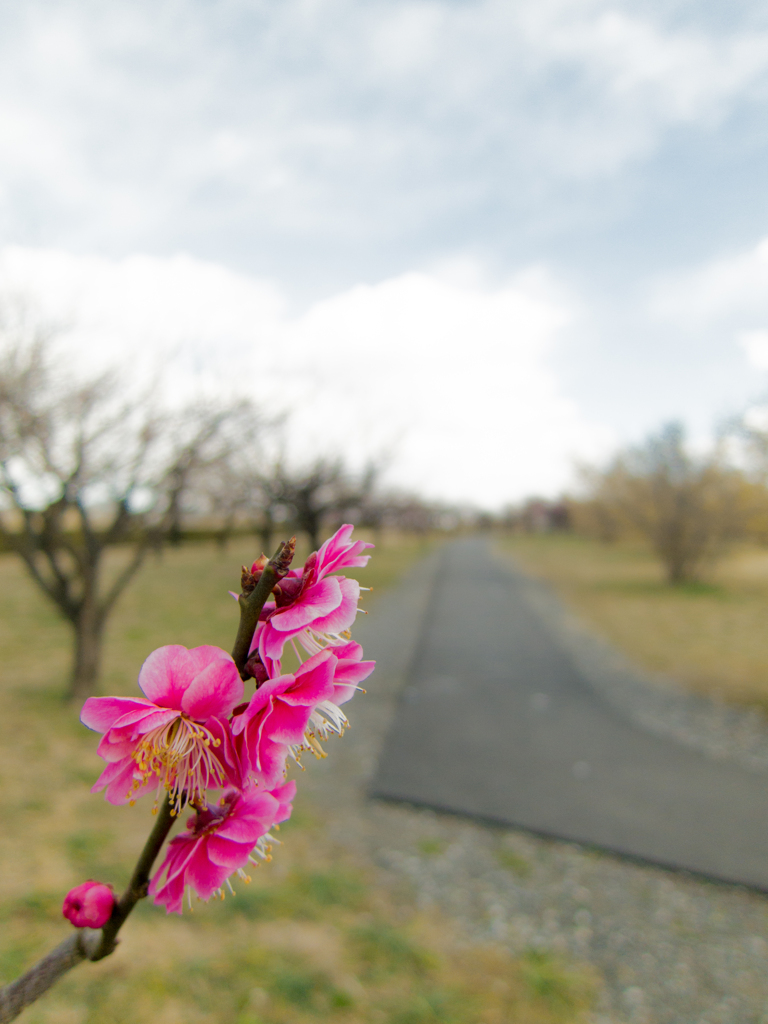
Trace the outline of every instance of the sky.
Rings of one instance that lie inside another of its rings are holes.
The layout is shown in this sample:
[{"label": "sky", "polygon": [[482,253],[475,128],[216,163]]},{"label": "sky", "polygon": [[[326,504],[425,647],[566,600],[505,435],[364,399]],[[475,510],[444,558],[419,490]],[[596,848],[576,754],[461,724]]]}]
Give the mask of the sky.
[{"label": "sky", "polygon": [[339,451],[355,466],[372,457],[386,460],[388,481],[435,498],[498,507],[533,493],[552,495],[573,484],[575,461],[597,461],[676,417],[700,446],[722,420],[763,399],[768,391],[768,10],[764,3],[717,0],[385,0],[131,0],[27,0],[0,6],[0,297],[24,294],[41,315],[62,324],[73,361],[84,368],[113,359],[166,368],[170,391],[250,395],[268,412],[290,411],[285,440],[296,461]]}]

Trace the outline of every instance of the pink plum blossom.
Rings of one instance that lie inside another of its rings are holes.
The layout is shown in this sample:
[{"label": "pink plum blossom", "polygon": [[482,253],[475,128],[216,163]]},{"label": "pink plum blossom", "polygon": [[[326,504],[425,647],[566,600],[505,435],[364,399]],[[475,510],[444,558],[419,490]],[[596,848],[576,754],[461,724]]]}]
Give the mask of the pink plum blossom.
[{"label": "pink plum blossom", "polygon": [[[259,625],[251,649],[257,651],[266,673],[270,677],[280,673],[279,663],[285,644],[296,638],[310,654],[315,654],[328,643],[341,642],[341,635],[350,628],[356,617],[360,591],[358,581],[328,574],[345,567],[364,567],[371,556],[361,554],[365,549],[374,547],[371,543],[350,540],[353,526],[347,523],[309,557],[303,568],[291,570],[275,590],[275,604],[266,606],[264,614],[265,621]],[[262,569],[258,561],[251,569],[255,575]]]},{"label": "pink plum blossom", "polygon": [[335,704],[339,705],[348,701],[359,687],[360,683],[370,676],[375,667],[375,661],[362,661],[363,649],[360,644],[350,641],[340,645],[335,645],[330,649],[337,660],[334,676],[334,690],[332,699]]},{"label": "pink plum blossom", "polygon": [[372,543],[360,541],[352,542],[351,537],[354,527],[350,523],[341,526],[331,538],[324,542],[317,553],[317,563],[316,567],[320,578],[331,572],[344,568],[357,567],[365,567],[370,559],[370,555],[361,555],[364,550],[375,547]]},{"label": "pink plum blossom", "polygon": [[221,787],[231,776],[215,752],[222,744],[222,732],[229,728],[225,721],[243,697],[243,684],[231,655],[216,647],[202,646],[189,650],[179,645],[169,645],[156,650],[144,661],[138,681],[145,698],[106,697],[89,698],[84,705],[80,718],[87,727],[104,733],[97,752],[109,763],[92,789],[93,793],[106,787],[106,799],[114,805],[132,801],[152,786],[168,790],[178,812],[181,808],[183,793],[191,801],[201,800],[207,787]]},{"label": "pink plum blossom", "polygon": [[371,674],[375,667],[375,661],[362,661],[363,650],[359,644],[351,641],[340,645],[329,646],[325,650],[333,655],[335,660],[333,684],[333,691],[330,697],[317,704],[310,716],[308,739],[315,753],[322,757],[322,751],[313,740],[317,736],[326,741],[331,733],[341,735],[350,724],[339,706],[349,700],[360,687],[359,684]]},{"label": "pink plum blossom", "polygon": [[307,729],[312,713],[318,705],[332,697],[334,692],[334,673],[337,663],[330,647],[315,655],[302,664],[296,672],[269,679],[256,690],[243,713],[234,717],[232,728],[243,762],[247,762],[255,779],[268,790],[284,776],[287,755],[296,753],[308,744]]},{"label": "pink plum blossom", "polygon": [[116,901],[112,890],[110,886],[92,880],[88,880],[71,890],[65,897],[62,910],[64,916],[76,927],[102,928],[110,918]]},{"label": "pink plum blossom", "polygon": [[[233,789],[226,790],[218,804],[201,804],[187,823],[187,830],[170,842],[163,863],[150,882],[149,891],[157,905],[165,905],[167,913],[181,913],[185,888],[189,886],[190,908],[192,890],[204,901],[215,895],[223,895],[222,886],[234,872],[245,880],[251,881],[243,869],[248,862],[255,864],[252,853],[269,860],[270,842],[275,842],[268,830],[290,817],[296,787],[295,782],[289,782],[270,792],[250,788],[243,792]],[[165,881],[160,880],[165,871]]]}]

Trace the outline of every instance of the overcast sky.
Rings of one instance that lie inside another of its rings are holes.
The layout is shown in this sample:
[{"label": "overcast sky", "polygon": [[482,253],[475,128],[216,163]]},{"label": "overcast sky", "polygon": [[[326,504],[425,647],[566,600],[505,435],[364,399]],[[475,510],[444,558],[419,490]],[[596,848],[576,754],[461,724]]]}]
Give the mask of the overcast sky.
[{"label": "overcast sky", "polygon": [[768,6],[720,0],[516,0],[138,0],[116,5],[97,0],[27,0],[0,6],[0,289],[31,291],[42,308],[79,326],[72,344],[96,359],[128,353],[167,359],[177,385],[248,391],[272,409],[294,407],[291,444],[298,457],[342,447],[352,460],[387,451],[391,479],[438,496],[495,505],[534,491],[553,494],[568,484],[573,457],[596,458],[674,417],[683,418],[696,439],[768,389]]}]

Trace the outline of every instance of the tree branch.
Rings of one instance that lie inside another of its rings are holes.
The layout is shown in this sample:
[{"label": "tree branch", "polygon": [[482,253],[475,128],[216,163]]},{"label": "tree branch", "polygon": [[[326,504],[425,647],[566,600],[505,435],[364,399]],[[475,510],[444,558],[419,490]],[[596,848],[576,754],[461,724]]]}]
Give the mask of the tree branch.
[{"label": "tree branch", "polygon": [[89,959],[95,950],[100,938],[100,932],[92,929],[78,929],[42,959],[15,981],[0,989],[0,1024],[6,1024],[16,1018],[24,1008],[39,998],[63,975],[85,959]]},{"label": "tree branch", "polygon": [[116,947],[116,937],[118,932],[138,901],[147,895],[150,874],[152,866],[175,820],[174,804],[167,797],[159,811],[154,825],[135,867],[131,880],[118,903],[116,904],[110,919],[101,931],[101,941],[94,953],[90,956],[90,960],[97,961],[112,953]]},{"label": "tree branch", "polygon": [[128,564],[114,581],[108,592],[103,598],[100,604],[102,614],[106,617],[121,594],[141,566],[152,544],[152,534],[148,531],[144,538],[137,543],[133,556]]},{"label": "tree branch", "polygon": [[[174,809],[170,799],[166,798],[134,869],[130,882],[113,909],[110,919],[102,930],[79,929],[15,981],[0,989],[0,1024],[12,1021],[30,1004],[39,998],[62,976],[85,959],[97,961],[111,954],[116,949],[118,933],[137,903],[147,895],[152,867],[175,821]],[[295,549],[295,537],[280,545],[272,559],[267,563],[255,588],[250,593],[239,596],[240,619],[233,652],[233,657],[242,675],[252,639],[262,610],[274,587],[288,572]]]},{"label": "tree branch", "polygon": [[111,954],[116,949],[118,932],[138,901],[146,896],[152,866],[175,820],[171,801],[166,799],[159,811],[156,821],[139,858],[128,886],[113,910],[111,918],[101,930],[79,929],[20,977],[0,990],[0,1024],[6,1024],[16,1018],[26,1006],[38,999],[64,974],[84,960],[97,961]]},{"label": "tree branch", "polygon": [[292,537],[289,541],[281,543],[274,555],[266,565],[254,590],[247,594],[241,593],[238,599],[240,610],[240,621],[232,654],[233,659],[243,680],[249,677],[245,673],[245,664],[248,658],[251,644],[261,612],[275,585],[287,574],[295,550],[296,538]]}]

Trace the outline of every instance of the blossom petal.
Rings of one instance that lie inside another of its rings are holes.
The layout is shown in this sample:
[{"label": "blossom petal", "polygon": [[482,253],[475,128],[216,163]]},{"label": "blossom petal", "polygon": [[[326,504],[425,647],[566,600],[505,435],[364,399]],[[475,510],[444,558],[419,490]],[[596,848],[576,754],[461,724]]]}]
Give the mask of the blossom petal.
[{"label": "blossom petal", "polygon": [[207,854],[207,846],[206,837],[195,844],[195,849],[186,866],[185,875],[187,883],[191,884],[200,898],[206,900],[220,887],[230,872],[227,868],[213,864]]},{"label": "blossom petal", "polygon": [[354,527],[350,524],[344,524],[319,548],[316,566],[318,577],[322,578],[329,573],[345,567],[365,567],[371,556],[360,554],[365,550],[375,546],[371,543],[361,541],[351,542],[351,535]]},{"label": "blossom petal", "polygon": [[187,669],[186,656],[188,652],[186,648],[180,645],[167,645],[152,652],[143,664],[138,677],[138,684],[145,696],[160,706],[169,707],[180,710],[182,696],[193,676]]},{"label": "blossom petal", "polygon": [[271,827],[280,808],[279,802],[271,792],[258,791],[248,795],[243,795],[238,802],[235,813],[226,818],[216,834],[235,842],[255,844],[259,837]]},{"label": "blossom petal", "polygon": [[244,692],[244,685],[233,660],[226,652],[220,651],[220,657],[206,665],[195,677],[182,697],[182,709],[193,718],[199,721],[215,716],[226,717],[243,698]]},{"label": "blossom petal", "polygon": [[[357,580],[342,577],[338,578],[342,599],[337,607],[326,616],[315,619],[311,624],[312,629],[321,633],[339,633],[350,628],[356,619],[360,590],[360,586]],[[336,577],[329,577],[328,579],[336,579]]]},{"label": "blossom petal", "polygon": [[262,735],[257,725],[252,726],[245,735],[245,741],[244,745],[248,753],[250,766],[255,779],[259,783],[266,789],[270,789],[278,784],[284,776],[286,768],[286,762],[288,754],[288,745],[273,740],[267,735]]},{"label": "blossom petal", "polygon": [[353,696],[360,683],[372,673],[375,667],[375,661],[361,661],[362,647],[354,642],[341,646],[332,648],[334,654],[338,660],[333,679],[334,689],[332,700],[337,706],[344,703]]},{"label": "blossom petal", "polygon": [[278,802],[278,809],[274,819],[275,823],[280,823],[290,818],[292,811],[292,802],[295,797],[296,791],[296,781],[290,780],[280,787],[272,790],[271,794]]},{"label": "blossom petal", "polygon": [[304,627],[318,618],[329,614],[342,602],[342,593],[339,577],[329,577],[309,587],[290,607],[275,612],[268,621],[272,628],[281,632],[287,632]]},{"label": "blossom petal", "polygon": [[273,742],[290,745],[302,743],[310,716],[315,704],[305,705],[294,707],[287,706],[281,701],[276,701],[269,719],[269,725],[268,738]]},{"label": "blossom petal", "polygon": [[[117,724],[104,735],[97,749],[98,754],[106,760],[113,761],[132,754],[144,734],[169,723],[179,716],[180,712],[170,709],[159,708],[150,704],[140,712],[130,713],[118,720]],[[127,720],[127,725],[121,724]]]},{"label": "blossom petal", "polygon": [[[172,708],[154,707],[149,712],[128,725],[125,730],[134,736],[139,737],[163,726],[180,717],[181,711]],[[110,735],[119,733],[123,728],[120,720],[115,727],[110,731]]]},{"label": "blossom petal", "polygon": [[269,704],[272,698],[280,696],[296,683],[296,675],[288,673],[265,681],[253,694],[243,714],[236,717],[233,723],[233,732],[237,734],[242,731],[248,721]]},{"label": "blossom petal", "polygon": [[278,698],[280,702],[293,706],[315,706],[332,695],[334,671],[337,663],[332,648],[327,648],[313,656],[301,665],[295,674],[295,680]]},{"label": "blossom petal", "polygon": [[219,746],[212,746],[212,752],[224,769],[224,773],[229,784],[238,789],[242,789],[246,781],[248,769],[247,761],[242,758],[235,743],[230,723],[225,719],[213,717],[205,721],[205,726],[215,739],[219,739]]},{"label": "blossom petal", "polygon": [[84,703],[80,717],[81,722],[89,728],[99,732],[107,732],[120,717],[141,707],[152,707],[151,703],[142,698],[108,697],[89,697]]},{"label": "blossom petal", "polygon": [[[175,912],[180,914],[182,910],[184,892],[186,885],[184,870],[187,863],[194,853],[195,849],[194,843],[187,835],[181,835],[172,840],[169,844],[165,858],[157,871],[152,878],[148,888],[149,894],[153,896],[154,903],[158,905],[165,905],[167,913]],[[160,884],[161,876],[167,869],[166,883]]]},{"label": "blossom petal", "polygon": [[135,766],[131,759],[124,759],[120,762],[116,762],[108,764],[92,787],[91,792],[96,793],[127,772],[128,785],[133,778],[133,770]]},{"label": "blossom petal", "polygon": [[271,620],[267,620],[259,637],[259,653],[262,661],[269,670],[270,664],[278,663],[282,656],[285,643],[294,635],[300,632],[303,627],[299,627],[291,632],[280,632],[272,626]]},{"label": "blossom petal", "polygon": [[[222,836],[220,831],[208,838],[206,845],[206,855],[212,863],[218,867],[226,869],[227,876],[248,862],[249,855],[259,837],[258,835],[252,842],[242,843],[236,842]],[[265,829],[259,835],[264,835]]]},{"label": "blossom petal", "polygon": [[146,776],[142,785],[134,789],[134,784],[137,780],[136,765],[132,758],[126,758],[121,761],[108,764],[90,791],[95,793],[106,787],[105,799],[113,805],[123,805],[132,800],[136,799],[149,789],[157,786],[158,780],[155,775]]}]

